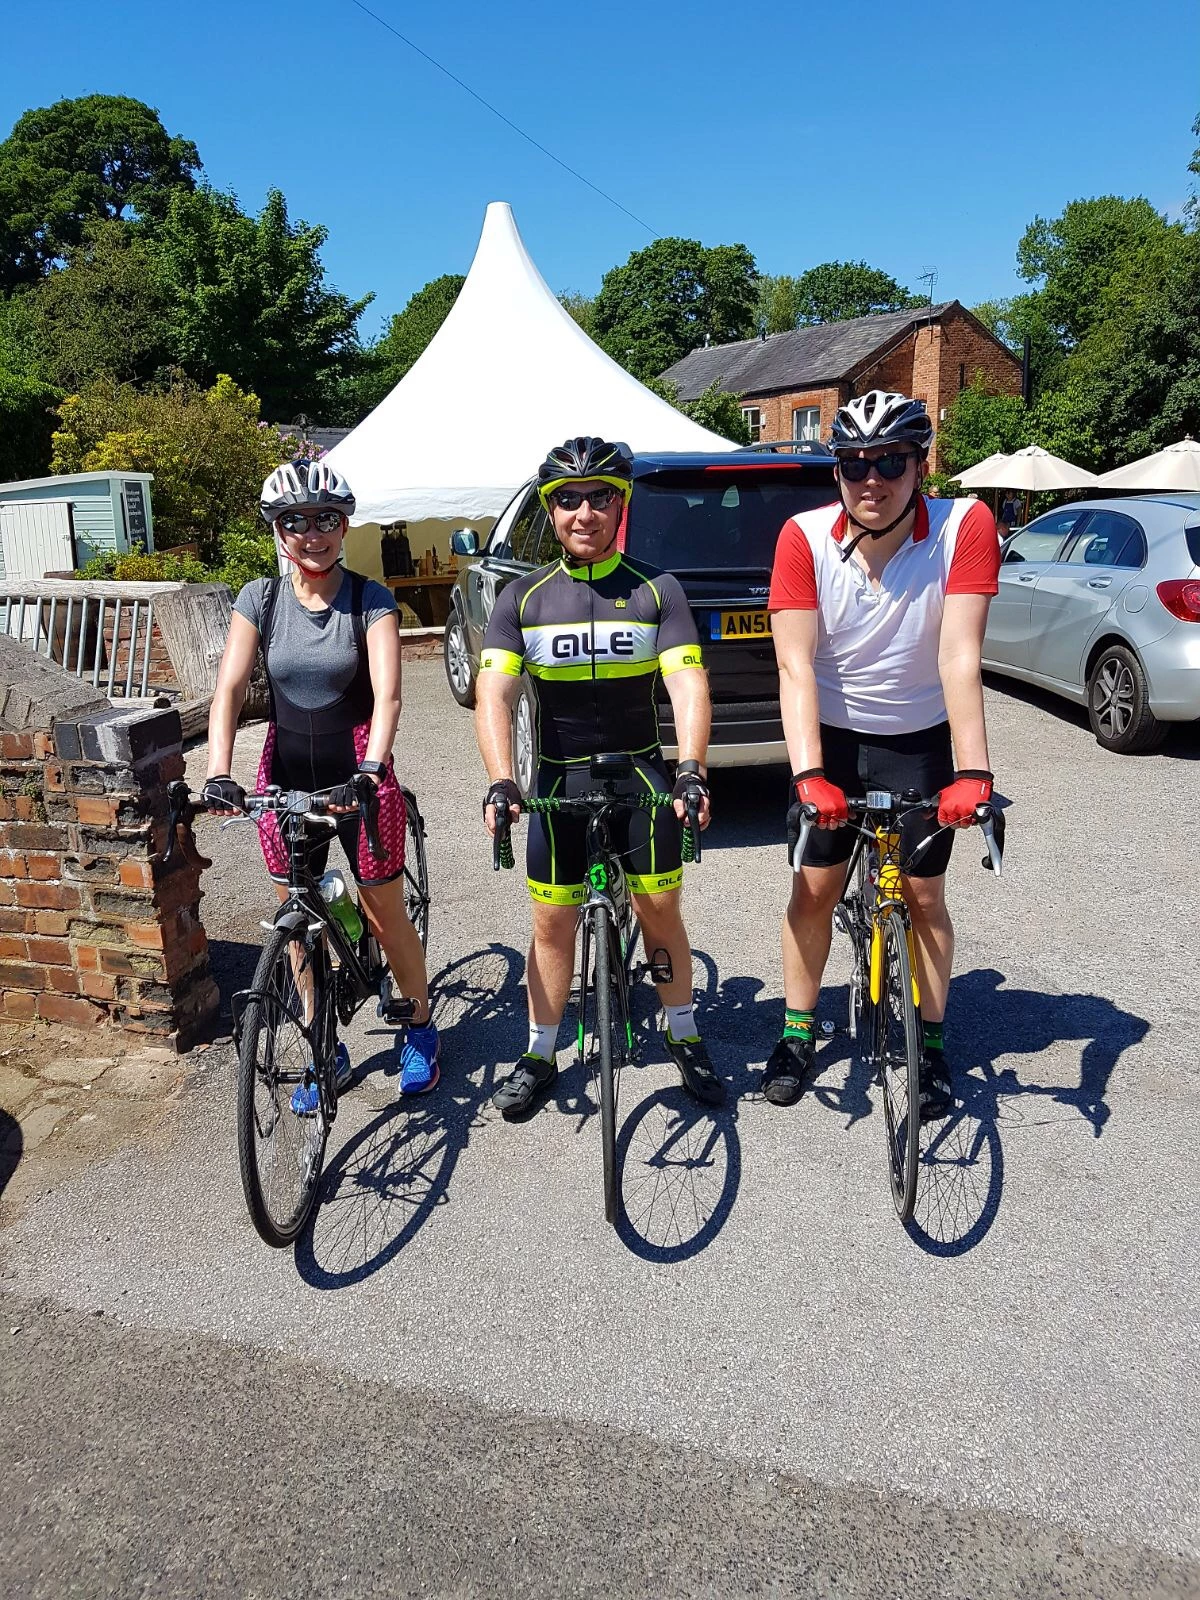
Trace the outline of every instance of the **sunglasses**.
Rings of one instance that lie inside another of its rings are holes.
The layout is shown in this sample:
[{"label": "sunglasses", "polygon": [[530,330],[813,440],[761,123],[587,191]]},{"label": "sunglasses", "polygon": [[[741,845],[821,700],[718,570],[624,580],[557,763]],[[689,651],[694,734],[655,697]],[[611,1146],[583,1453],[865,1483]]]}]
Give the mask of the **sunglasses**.
[{"label": "sunglasses", "polygon": [[608,509],[616,499],[621,498],[620,492],[616,487],[606,485],[586,492],[575,489],[565,488],[556,489],[550,496],[551,503],[558,508],[570,512],[577,511],[586,500],[594,511],[603,511]]},{"label": "sunglasses", "polygon": [[298,512],[285,512],[277,518],[277,524],[284,533],[295,536],[305,534],[311,527],[323,534],[330,534],[341,530],[343,518],[342,514],[336,511],[329,510],[317,512],[311,515]]},{"label": "sunglasses", "polygon": [[873,467],[882,479],[892,481],[902,478],[906,470],[909,461],[917,459],[914,451],[888,453],[873,459],[857,457],[848,457],[839,460],[838,464],[840,476],[853,484],[865,481]]}]

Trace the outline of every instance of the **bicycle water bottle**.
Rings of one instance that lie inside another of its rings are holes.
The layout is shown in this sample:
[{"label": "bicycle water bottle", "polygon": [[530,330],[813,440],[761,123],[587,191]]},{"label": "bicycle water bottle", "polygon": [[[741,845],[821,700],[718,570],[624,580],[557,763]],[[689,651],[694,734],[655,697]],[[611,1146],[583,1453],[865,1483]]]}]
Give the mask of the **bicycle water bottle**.
[{"label": "bicycle water bottle", "polygon": [[364,923],[354,899],[349,892],[341,873],[335,869],[325,873],[319,881],[319,890],[332,915],[353,945],[357,944],[363,933]]}]

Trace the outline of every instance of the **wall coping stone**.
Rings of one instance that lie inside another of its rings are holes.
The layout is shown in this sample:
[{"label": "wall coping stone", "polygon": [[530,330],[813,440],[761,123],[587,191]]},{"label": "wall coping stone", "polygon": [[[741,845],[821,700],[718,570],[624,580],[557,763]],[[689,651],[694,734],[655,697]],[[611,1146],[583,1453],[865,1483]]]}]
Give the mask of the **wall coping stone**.
[{"label": "wall coping stone", "polygon": [[37,654],[30,644],[0,633],[0,727],[16,731],[31,729],[48,731],[58,717],[78,717],[109,706],[108,699],[88,682],[64,671],[58,663]]}]

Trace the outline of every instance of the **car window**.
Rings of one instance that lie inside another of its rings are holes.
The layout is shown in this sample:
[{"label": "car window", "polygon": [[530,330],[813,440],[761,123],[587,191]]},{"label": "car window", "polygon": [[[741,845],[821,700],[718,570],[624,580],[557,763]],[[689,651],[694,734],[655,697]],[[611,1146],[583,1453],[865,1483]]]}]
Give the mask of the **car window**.
[{"label": "car window", "polygon": [[536,526],[539,518],[544,519],[545,514],[535,490],[530,490],[511,525],[508,537],[504,539],[502,548],[493,548],[490,553],[521,561],[528,558],[523,554],[530,542],[530,536],[536,532]]},{"label": "car window", "polygon": [[1065,556],[1066,564],[1073,565],[1139,568],[1146,559],[1145,539],[1140,525],[1131,517],[1111,511],[1097,511],[1092,513],[1085,527],[1075,539]]},{"label": "car window", "polygon": [[669,572],[770,570],[780,530],[789,518],[837,499],[831,472],[802,468],[722,468],[670,469],[636,479],[629,515],[626,549]]},{"label": "car window", "polygon": [[1054,560],[1064,540],[1084,514],[1081,510],[1072,508],[1054,512],[1037,519],[1026,528],[1018,532],[1005,546],[1003,564],[1022,562],[1045,562]]},{"label": "car window", "polygon": [[544,566],[556,558],[559,549],[548,514],[539,506],[539,514],[529,523],[523,547],[514,544],[514,558],[535,567]]}]

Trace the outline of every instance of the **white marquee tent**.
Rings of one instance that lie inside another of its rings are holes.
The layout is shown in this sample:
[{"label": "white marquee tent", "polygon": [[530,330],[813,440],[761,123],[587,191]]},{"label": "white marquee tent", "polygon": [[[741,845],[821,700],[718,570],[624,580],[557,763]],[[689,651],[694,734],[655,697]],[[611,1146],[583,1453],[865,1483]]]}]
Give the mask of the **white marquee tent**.
[{"label": "white marquee tent", "polygon": [[626,442],[636,451],[729,450],[735,447],[658,398],[602,352],[561,306],[528,255],[508,203],[489,204],[480,240],[467,280],[445,322],[413,368],[367,418],[329,452],[328,459],[347,478],[357,497],[356,525],[432,518],[463,519],[495,517],[553,444],[583,432]]}]

